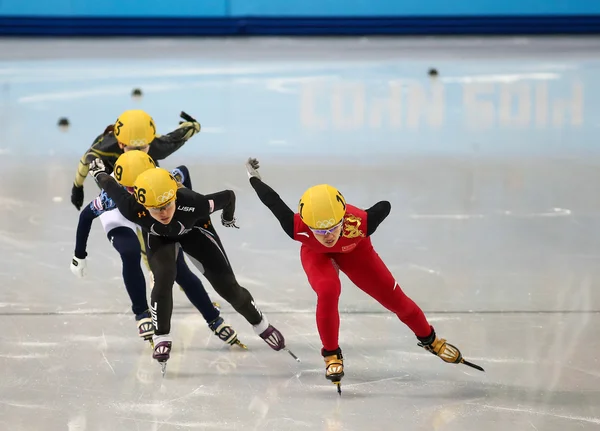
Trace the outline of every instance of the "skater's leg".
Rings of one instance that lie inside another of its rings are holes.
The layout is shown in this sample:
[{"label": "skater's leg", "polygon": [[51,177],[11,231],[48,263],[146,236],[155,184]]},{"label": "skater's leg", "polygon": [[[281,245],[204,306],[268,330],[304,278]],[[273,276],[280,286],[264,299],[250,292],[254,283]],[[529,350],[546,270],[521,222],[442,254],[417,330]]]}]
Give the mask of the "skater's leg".
[{"label": "skater's leg", "polygon": [[173,301],[172,292],[177,272],[176,257],[177,247],[175,243],[161,242],[157,241],[148,250],[148,259],[151,270],[153,274],[154,284],[151,293],[151,309],[155,333],[157,335],[165,335],[170,333],[170,324],[173,306]]},{"label": "skater's leg", "polygon": [[396,314],[400,320],[404,323],[414,332],[417,337],[428,337],[433,330],[419,306],[405,294],[385,264],[373,248],[370,242],[364,241],[351,253],[337,255],[336,259],[341,269],[356,286],[372,297],[389,310]]},{"label": "skater's leg", "polygon": [[209,229],[195,228],[180,241],[184,250],[190,257],[193,262],[209,281],[217,293],[226,301],[254,327],[255,332],[275,350],[280,350],[285,347],[285,341],[281,333],[269,323],[267,319],[257,307],[252,296],[249,291],[238,283],[221,242],[213,227],[209,225]]},{"label": "skater's leg", "polygon": [[184,257],[183,249],[180,249],[177,258],[177,276],[176,281],[180,286],[190,301],[200,312],[203,316],[209,327],[219,339],[226,343],[231,345],[236,344],[245,347],[239,340],[236,332],[233,327],[225,322],[224,318],[220,316],[220,312],[215,306],[208,295],[201,281],[191,270],[187,264]]},{"label": "skater's leg", "polygon": [[339,337],[340,319],[338,307],[341,290],[341,283],[339,277],[339,271],[336,263],[328,255],[313,252],[304,245],[301,249],[301,262],[308,279],[310,285],[317,295],[316,316],[316,323],[323,347],[324,351],[335,352],[339,347]]},{"label": "skater's leg", "polygon": [[115,249],[119,252],[122,262],[122,275],[126,289],[132,303],[132,310],[135,316],[138,331],[138,335],[146,340],[150,340],[154,332],[146,294],[146,281],[141,266],[140,258],[142,249],[137,235],[130,227],[124,226],[118,226],[110,230],[107,235],[109,240]]},{"label": "skater's leg", "polygon": [[185,261],[183,250],[180,249],[177,256],[177,270],[176,283],[180,285],[182,289],[190,301],[199,311],[208,324],[218,318],[220,314],[212,302],[201,281],[191,270]]},{"label": "skater's leg", "polygon": [[364,241],[361,246],[351,253],[340,255],[337,259],[341,270],[346,273],[350,280],[392,312],[413,331],[420,342],[419,345],[439,357],[446,362],[457,363],[462,362],[462,355],[458,348],[437,337],[434,329],[429,323],[420,307],[413,302],[402,290],[387,267],[373,248],[370,242]]},{"label": "skater's leg", "polygon": [[309,283],[317,295],[316,318],[317,327],[323,347],[321,353],[324,359],[326,368],[325,377],[329,380],[338,385],[344,375],[343,357],[339,342],[340,317],[338,308],[341,291],[341,283],[339,277],[339,270],[335,261],[325,254],[315,253],[303,246],[301,250],[301,261]]},{"label": "skater's leg", "polygon": [[135,315],[139,315],[149,309],[146,296],[146,284],[144,275],[141,266],[141,247],[136,233],[128,227],[116,227],[109,232],[107,236],[114,248],[119,252],[122,262],[122,273],[125,286],[132,303],[132,310]]}]

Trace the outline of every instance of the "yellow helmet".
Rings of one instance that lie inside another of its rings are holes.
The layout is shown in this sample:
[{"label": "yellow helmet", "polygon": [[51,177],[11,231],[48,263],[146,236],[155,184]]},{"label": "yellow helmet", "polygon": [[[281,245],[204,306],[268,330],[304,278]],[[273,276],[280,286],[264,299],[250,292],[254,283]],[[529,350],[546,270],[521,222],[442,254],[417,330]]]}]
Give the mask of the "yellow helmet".
[{"label": "yellow helmet", "polygon": [[134,185],[134,192],[138,203],[148,208],[162,207],[175,200],[178,185],[172,174],[167,170],[160,168],[156,168],[147,170],[139,175],[136,179]]},{"label": "yellow helmet", "polygon": [[156,135],[156,129],[154,121],[151,116],[144,111],[140,110],[128,110],[121,114],[114,125],[114,134],[118,141],[123,145],[129,147],[139,148],[148,146],[154,139]]},{"label": "yellow helmet", "polygon": [[328,229],[336,225],[341,222],[346,212],[346,201],[342,194],[335,188],[326,184],[322,184],[311,187],[304,192],[299,202],[298,212],[302,220],[309,228],[316,229]]},{"label": "yellow helmet", "polygon": [[114,167],[114,175],[116,180],[122,185],[126,187],[133,187],[136,179],[143,172],[157,167],[154,161],[146,152],[138,150],[131,150],[122,154],[117,160]]}]

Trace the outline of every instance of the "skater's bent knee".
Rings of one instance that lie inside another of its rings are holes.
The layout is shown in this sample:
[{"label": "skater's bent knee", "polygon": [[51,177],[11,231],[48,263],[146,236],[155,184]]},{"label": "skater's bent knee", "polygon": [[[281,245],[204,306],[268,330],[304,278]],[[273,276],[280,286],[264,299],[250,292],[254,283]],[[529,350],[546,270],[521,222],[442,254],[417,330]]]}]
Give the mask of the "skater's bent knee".
[{"label": "skater's bent knee", "polygon": [[338,303],[341,292],[341,287],[334,285],[317,285],[314,290],[316,291],[319,302]]},{"label": "skater's bent knee", "polygon": [[163,268],[165,269],[154,270],[153,272],[154,280],[154,284],[155,288],[159,286],[162,288],[171,288],[175,282],[176,276],[176,272],[175,268]]}]

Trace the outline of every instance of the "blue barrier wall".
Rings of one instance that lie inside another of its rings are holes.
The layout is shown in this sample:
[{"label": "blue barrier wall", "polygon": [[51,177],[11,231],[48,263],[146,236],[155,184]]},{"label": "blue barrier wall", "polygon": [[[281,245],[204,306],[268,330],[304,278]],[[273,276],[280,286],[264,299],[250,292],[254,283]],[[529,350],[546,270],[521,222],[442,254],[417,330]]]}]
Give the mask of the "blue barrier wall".
[{"label": "blue barrier wall", "polygon": [[338,17],[342,16],[363,17],[396,16],[493,16],[512,15],[518,16],[527,15],[559,15],[600,14],[600,1],[596,0],[467,0],[450,1],[446,0],[291,0],[230,0],[230,10],[232,16],[265,16],[296,17],[300,16],[321,17]]},{"label": "blue barrier wall", "polygon": [[233,35],[288,34],[293,35],[310,34],[314,35],[341,34],[513,34],[600,33],[600,0],[461,0],[452,2],[447,0],[181,0],[174,1],[158,0],[106,0],[94,2],[87,0],[0,0],[0,35]]}]

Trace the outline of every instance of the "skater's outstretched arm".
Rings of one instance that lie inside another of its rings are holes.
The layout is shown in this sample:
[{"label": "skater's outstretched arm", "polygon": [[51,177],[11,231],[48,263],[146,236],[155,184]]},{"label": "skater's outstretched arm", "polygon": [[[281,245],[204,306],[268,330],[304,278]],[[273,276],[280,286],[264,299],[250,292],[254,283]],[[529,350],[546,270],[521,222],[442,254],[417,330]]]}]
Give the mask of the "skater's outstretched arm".
[{"label": "skater's outstretched arm", "polygon": [[389,214],[391,210],[391,203],[387,201],[380,201],[374,205],[370,208],[366,210],[368,222],[367,227],[367,236],[372,235],[380,224]]},{"label": "skater's outstretched arm", "polygon": [[284,231],[290,238],[294,239],[294,212],[289,207],[273,189],[256,176],[252,176],[250,179],[250,183],[256,192],[263,204],[268,207],[278,220]]},{"label": "skater's outstretched arm", "polygon": [[180,123],[179,127],[173,131],[165,135],[161,135],[157,134],[149,149],[149,155],[155,160],[163,160],[183,146],[187,141],[201,130],[201,126],[199,122],[188,117],[187,120]]},{"label": "skater's outstretched arm", "polygon": [[107,138],[112,131],[112,127],[108,126],[102,135],[97,136],[92,145],[83,155],[79,161],[72,189],[71,201],[75,207],[79,210],[83,204],[84,195],[83,188],[84,182],[89,170],[89,163],[96,158],[118,157],[119,153],[115,151],[116,141],[114,139]]},{"label": "skater's outstretched arm", "polygon": [[75,245],[74,256],[80,259],[85,259],[87,256],[86,248],[87,250],[87,243],[90,231],[94,220],[97,216],[91,209],[91,205],[93,205],[93,201],[83,209],[80,213],[79,221],[77,226],[76,235],[76,240]]},{"label": "skater's outstretched arm", "polygon": [[205,198],[213,202],[211,212],[214,212],[219,210],[223,210],[223,215],[227,220],[231,220],[234,216],[236,199],[235,193],[231,190],[225,190],[220,192],[204,195]]}]

